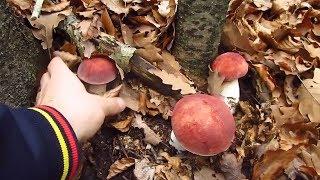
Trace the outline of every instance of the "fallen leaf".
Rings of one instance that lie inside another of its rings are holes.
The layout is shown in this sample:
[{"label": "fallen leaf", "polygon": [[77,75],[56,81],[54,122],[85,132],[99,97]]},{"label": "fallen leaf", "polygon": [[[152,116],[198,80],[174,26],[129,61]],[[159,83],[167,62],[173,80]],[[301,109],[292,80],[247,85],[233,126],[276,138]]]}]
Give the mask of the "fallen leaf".
[{"label": "fallen leaf", "polygon": [[126,132],[130,129],[131,123],[133,119],[133,117],[129,117],[124,120],[113,123],[110,124],[118,130],[122,132]]},{"label": "fallen leaf", "polygon": [[127,44],[131,46],[134,46],[133,37],[133,31],[125,24],[121,24],[121,30],[123,39],[125,44]]},{"label": "fallen leaf", "polygon": [[159,62],[163,61],[163,59],[161,55],[161,49],[158,48],[153,45],[149,44],[148,46],[147,44],[144,48],[140,48],[135,51],[136,55],[137,54],[146,60],[152,63],[155,62]]},{"label": "fallen leaf", "polygon": [[167,160],[169,165],[172,166],[173,169],[178,170],[179,170],[182,162],[181,158],[177,157],[172,157],[166,152],[160,152],[160,154],[159,155],[163,157]]},{"label": "fallen leaf", "polygon": [[143,129],[145,136],[144,141],[153,145],[157,145],[158,144],[162,141],[160,136],[153,131],[142,119],[141,115],[137,114],[136,114],[134,119],[133,122],[133,127],[136,127],[140,129]]},{"label": "fallen leaf", "polygon": [[108,91],[103,94],[103,98],[110,98],[118,96],[123,86],[123,84],[120,85]]},{"label": "fallen leaf", "polygon": [[126,4],[121,0],[101,0],[101,2],[107,6],[107,8],[114,12],[118,14],[123,14],[127,15],[129,13],[130,7],[131,6],[126,6]]},{"label": "fallen leaf", "polygon": [[272,117],[273,117],[275,121],[275,125],[276,127],[280,127],[285,124],[291,124],[303,122],[306,122],[306,120],[301,114],[298,110],[298,107],[296,106],[286,107],[288,106],[275,105],[271,105],[271,111],[272,109],[271,116]]},{"label": "fallen leaf", "polygon": [[196,93],[196,91],[189,83],[185,81],[180,77],[176,77],[175,75],[167,73],[166,71],[162,70],[162,71],[155,69],[149,69],[149,72],[161,78],[163,83],[169,85],[171,85],[173,90],[180,90],[181,94],[185,95],[188,94],[192,94]]},{"label": "fallen leaf", "polygon": [[109,172],[107,178],[108,179],[110,179],[115,176],[123,172],[135,164],[135,160],[136,159],[128,157],[130,158],[123,158],[114,162],[111,166],[110,165]]},{"label": "fallen leaf", "polygon": [[126,103],[126,107],[127,107],[134,111],[139,112],[139,95],[138,91],[135,90],[130,87],[126,84],[124,84],[123,87],[120,92],[119,97],[121,97]]},{"label": "fallen leaf", "polygon": [[62,51],[68,52],[72,54],[77,54],[77,48],[76,47],[73,43],[67,42],[66,41],[60,49]]},{"label": "fallen leaf", "polygon": [[287,168],[292,160],[297,157],[298,151],[298,147],[295,147],[287,151],[285,151],[280,149],[275,151],[267,151],[264,155],[262,159],[254,165],[253,174],[253,179],[268,180],[273,179],[277,179],[279,175],[283,172],[283,170]]},{"label": "fallen leaf", "polygon": [[207,79],[208,83],[208,90],[207,88],[208,93],[212,95],[215,94],[220,94],[220,93],[222,90],[222,85],[224,81],[224,78],[220,76],[219,76],[218,72],[214,72],[210,70],[209,71],[209,75]]},{"label": "fallen leaf", "polygon": [[96,51],[96,47],[95,46],[91,41],[87,40],[82,43],[82,44],[84,48],[83,54],[85,56],[83,57],[90,58],[92,53]]},{"label": "fallen leaf", "polygon": [[68,7],[69,5],[70,7],[70,1],[63,1],[61,2],[56,4],[54,3],[44,3],[42,7],[41,11],[48,12],[56,12],[61,11]]},{"label": "fallen leaf", "polygon": [[272,6],[272,4],[270,0],[253,0],[253,3],[256,5],[258,10],[266,11],[267,10],[271,8]]},{"label": "fallen leaf", "polygon": [[12,3],[16,6],[17,6],[22,10],[32,9],[31,8],[31,7],[33,4],[33,0],[6,0],[10,3]]},{"label": "fallen leaf", "polygon": [[317,145],[315,145],[313,144],[306,148],[303,148],[302,151],[302,158],[306,164],[307,167],[309,167],[313,168],[316,172],[319,177],[320,175],[320,141],[318,141]]},{"label": "fallen leaf", "polygon": [[[66,9],[66,10],[59,12],[53,13],[46,15],[41,15],[40,17],[33,21],[32,19],[31,21],[31,16],[28,16],[29,21],[33,27],[38,28],[36,29],[40,30],[42,38],[40,38],[43,42],[44,43],[41,43],[44,49],[47,49],[52,47],[53,37],[53,29],[57,27],[60,21],[64,20],[66,17],[67,16],[72,14],[72,9]],[[39,37],[40,36],[36,37],[39,39]]]},{"label": "fallen leaf", "polygon": [[195,171],[194,174],[194,180],[225,180],[224,176],[221,174],[216,172],[210,168],[208,167],[202,167],[199,171]]},{"label": "fallen leaf", "polygon": [[242,159],[238,160],[234,154],[228,153],[224,153],[220,162],[221,164],[221,170],[223,173],[226,180],[241,180],[246,179],[244,175],[243,175],[241,171],[242,167]]},{"label": "fallen leaf", "polygon": [[154,166],[150,165],[150,161],[147,159],[145,158],[141,160],[135,160],[135,167],[134,171],[133,171],[136,178],[140,180],[153,180],[155,175],[156,170]]},{"label": "fallen leaf", "polygon": [[303,83],[298,90],[299,100],[300,101],[299,106],[299,111],[305,116],[309,118],[311,122],[315,122],[320,123],[320,72],[320,68],[316,68],[314,71],[314,75],[313,79],[309,79],[303,80]]},{"label": "fallen leaf", "polygon": [[94,14],[97,10],[93,9],[91,10],[84,11],[80,12],[77,12],[78,15],[79,13],[79,15],[84,17],[87,18],[93,18]]},{"label": "fallen leaf", "polygon": [[316,127],[318,125],[314,123],[297,123],[295,124],[286,124],[281,127],[280,130],[279,136],[280,140],[279,145],[280,143],[280,148],[284,150],[288,150],[298,145],[306,145],[316,141],[320,138],[319,133]]},{"label": "fallen leaf", "polygon": [[115,36],[116,32],[116,28],[115,28],[111,19],[107,10],[108,9],[106,9],[102,11],[101,16],[101,20],[104,27],[107,33],[108,34],[114,36]]},{"label": "fallen leaf", "polygon": [[81,58],[79,56],[72,54],[68,52],[62,51],[57,51],[53,52],[53,55],[61,58],[68,67],[72,67],[78,63],[82,62],[81,61]]}]

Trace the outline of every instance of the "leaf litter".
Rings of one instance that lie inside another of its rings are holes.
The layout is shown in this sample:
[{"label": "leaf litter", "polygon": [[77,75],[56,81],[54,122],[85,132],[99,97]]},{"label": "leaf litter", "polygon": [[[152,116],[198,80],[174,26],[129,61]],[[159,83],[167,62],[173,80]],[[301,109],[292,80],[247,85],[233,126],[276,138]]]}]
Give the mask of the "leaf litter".
[{"label": "leaf litter", "polygon": [[[40,17],[34,21],[30,19],[35,1],[29,0],[6,0],[23,16],[29,20],[34,36],[40,40],[44,49],[49,49],[52,55],[61,57],[73,71],[84,58],[101,53],[101,40],[110,40],[121,47],[112,57],[120,57],[123,61],[117,64],[118,69],[122,72],[121,85],[112,87],[105,95],[106,98],[120,95],[126,102],[128,108],[122,113],[111,118],[87,146],[89,150],[85,151],[87,168],[93,167],[95,172],[92,176],[104,179],[130,179],[134,176],[138,179],[254,179],[317,179],[320,175],[320,143],[319,138],[320,96],[320,7],[317,0],[231,0],[225,25],[222,34],[222,43],[226,50],[241,52],[250,64],[250,76],[243,78],[246,85],[240,89],[250,91],[250,96],[243,96],[235,114],[237,127],[236,138],[227,152],[210,157],[199,157],[187,152],[177,152],[169,144],[171,128],[170,119],[176,99],[146,85],[138,78],[130,73],[129,59],[134,52],[158,69],[149,69],[148,72],[160,78],[162,83],[179,92],[181,96],[198,92],[193,86],[193,82],[183,75],[181,67],[170,52],[176,31],[169,31],[170,27],[174,29],[174,21],[178,3],[174,0],[160,0],[156,1],[134,0],[47,0],[42,7]],[[67,23],[71,23],[70,38],[65,38],[62,27]],[[209,89],[215,86],[210,79]]]}]

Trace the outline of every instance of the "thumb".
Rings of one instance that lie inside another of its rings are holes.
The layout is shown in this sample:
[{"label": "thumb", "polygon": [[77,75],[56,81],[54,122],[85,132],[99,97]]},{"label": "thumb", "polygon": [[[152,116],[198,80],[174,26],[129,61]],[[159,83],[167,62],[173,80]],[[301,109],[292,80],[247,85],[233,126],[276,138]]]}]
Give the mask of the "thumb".
[{"label": "thumb", "polygon": [[117,114],[121,112],[125,109],[126,105],[123,99],[118,97],[108,98],[103,97],[99,96],[98,100],[99,100],[105,114],[105,116],[111,116]]}]

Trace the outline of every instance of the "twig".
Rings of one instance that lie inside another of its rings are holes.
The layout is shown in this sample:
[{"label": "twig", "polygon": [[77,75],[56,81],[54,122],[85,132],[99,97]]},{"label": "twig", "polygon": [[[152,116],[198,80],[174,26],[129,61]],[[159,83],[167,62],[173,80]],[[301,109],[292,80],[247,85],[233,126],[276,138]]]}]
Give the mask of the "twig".
[{"label": "twig", "polygon": [[44,0],[36,0],[36,3],[33,9],[32,16],[31,15],[31,20],[35,20],[39,17],[42,7]]}]

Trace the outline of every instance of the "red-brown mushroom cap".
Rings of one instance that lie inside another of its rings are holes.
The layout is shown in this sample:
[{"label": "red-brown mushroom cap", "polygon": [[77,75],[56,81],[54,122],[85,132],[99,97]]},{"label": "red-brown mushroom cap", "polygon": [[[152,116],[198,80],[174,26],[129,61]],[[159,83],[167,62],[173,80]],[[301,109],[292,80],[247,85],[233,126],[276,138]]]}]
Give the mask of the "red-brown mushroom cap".
[{"label": "red-brown mushroom cap", "polygon": [[211,69],[214,71],[218,72],[221,77],[222,75],[225,79],[225,81],[230,81],[241,78],[242,77],[246,75],[248,71],[248,64],[244,58],[240,54],[232,52],[228,52],[218,56],[211,64]]},{"label": "red-brown mushroom cap", "polygon": [[114,63],[113,62],[110,58],[101,56],[96,56],[98,57],[91,57],[93,58],[83,60],[81,64],[79,65],[77,73],[78,77],[83,81],[90,84],[95,85],[107,84],[115,79],[117,74],[117,69]]},{"label": "red-brown mushroom cap", "polygon": [[221,98],[221,96],[213,96],[202,94],[197,94],[193,95],[189,95],[184,97],[178,101],[174,108],[172,118],[172,126],[174,134],[181,145],[187,150],[195,154],[206,156],[217,154],[228,149],[234,138],[236,129],[234,119],[228,107]]}]

